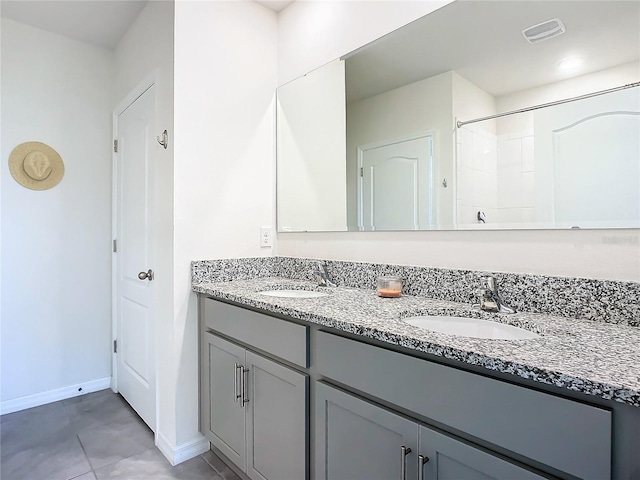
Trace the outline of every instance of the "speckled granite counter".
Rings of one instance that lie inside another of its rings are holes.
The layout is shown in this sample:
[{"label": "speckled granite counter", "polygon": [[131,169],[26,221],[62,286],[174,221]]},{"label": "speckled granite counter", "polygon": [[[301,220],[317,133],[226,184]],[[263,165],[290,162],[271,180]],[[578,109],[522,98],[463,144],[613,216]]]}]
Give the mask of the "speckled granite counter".
[{"label": "speckled granite counter", "polygon": [[[408,295],[393,299],[380,299],[372,289],[341,287],[326,289],[330,294],[324,297],[307,299],[270,297],[257,293],[264,290],[290,288],[303,289],[319,289],[312,282],[265,276],[229,281],[211,282],[194,274],[192,289],[196,292],[300,320],[329,327],[415,350],[544,383],[640,407],[640,328],[582,319],[572,319],[544,314],[522,313],[506,316],[483,312],[468,304]],[[436,314],[459,315],[496,320],[531,330],[542,335],[538,340],[490,340],[460,337],[432,332],[405,324],[401,319],[415,314]]]}]

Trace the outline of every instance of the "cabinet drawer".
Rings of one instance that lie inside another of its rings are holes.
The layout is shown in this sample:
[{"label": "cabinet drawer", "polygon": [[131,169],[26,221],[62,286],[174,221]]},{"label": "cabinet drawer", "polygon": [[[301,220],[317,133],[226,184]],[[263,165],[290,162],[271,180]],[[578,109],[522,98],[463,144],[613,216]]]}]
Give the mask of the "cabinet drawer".
[{"label": "cabinet drawer", "polygon": [[204,327],[223,334],[234,339],[305,368],[309,367],[308,342],[308,327],[248,310],[204,297],[201,301],[201,310]]},{"label": "cabinet drawer", "polygon": [[609,479],[611,475],[611,437],[612,423],[610,411],[434,363],[324,332],[319,332],[315,346],[318,371],[322,375],[425,417],[577,477],[596,480]]}]

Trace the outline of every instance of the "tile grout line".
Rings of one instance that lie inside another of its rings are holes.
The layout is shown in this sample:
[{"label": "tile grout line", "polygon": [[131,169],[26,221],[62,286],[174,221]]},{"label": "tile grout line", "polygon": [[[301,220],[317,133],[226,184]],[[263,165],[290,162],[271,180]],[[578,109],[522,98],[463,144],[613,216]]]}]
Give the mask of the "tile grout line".
[{"label": "tile grout line", "polygon": [[[143,425],[142,421],[134,415],[130,416],[120,415],[120,410],[112,399],[106,401],[100,400],[94,402],[91,397],[91,403],[75,402],[67,405],[61,401],[51,403],[56,404],[55,408],[35,411],[36,416],[26,416],[17,420],[26,421],[30,419],[42,419],[50,427],[54,427],[59,430],[64,426],[65,434],[65,442],[69,442],[65,448],[65,453],[70,455],[63,458],[73,458],[73,462],[76,466],[72,469],[66,469],[65,475],[60,475],[60,479],[72,480],[89,479],[98,480],[97,469],[103,468],[99,463],[103,457],[95,456],[93,452],[98,447],[98,453],[103,450],[107,453],[111,452],[110,443],[100,442],[94,445],[98,429],[111,424],[111,420],[94,426],[96,413],[101,421],[107,420],[102,409],[106,408],[109,418],[113,417],[113,425],[131,425],[132,430],[137,431],[133,423]],[[197,474],[197,478],[205,478],[209,480],[230,480],[229,474],[225,474],[224,463],[217,464],[214,456],[210,462],[204,455],[198,455],[204,462],[204,464],[190,462],[192,466],[179,469],[171,473],[171,478],[177,479],[190,472]],[[122,478],[119,473],[116,477],[122,480],[132,478],[145,478],[145,480],[152,480],[153,477],[139,477],[135,475],[146,472],[146,462],[153,468],[159,469],[158,462],[154,455],[145,458],[144,465],[126,464],[131,471],[126,473]],[[48,467],[39,464],[34,467],[24,466],[19,468],[30,468],[31,475],[23,478],[48,478],[49,472]],[[140,453],[136,453],[133,457],[157,450],[152,441],[148,445],[146,432],[139,431],[140,434],[144,433],[144,442],[142,437],[138,438],[134,445],[136,449],[144,445],[146,449]],[[112,463],[115,463],[128,460],[132,456],[130,451],[126,449],[127,455]],[[77,448],[78,444],[73,442],[74,435],[80,447],[86,463],[81,463],[83,458]],[[163,471],[167,461],[158,451]],[[98,467],[93,467],[92,458],[97,461]],[[53,449],[54,445],[50,441],[44,442]],[[25,429],[30,439],[34,434]],[[36,467],[43,471],[35,475]],[[111,475],[110,470],[106,470],[106,476]],[[118,438],[118,433],[114,431],[113,435]],[[88,464],[90,470],[84,470]],[[84,440],[79,436],[82,432]],[[224,468],[218,470],[217,465]],[[6,440],[2,435],[2,441]],[[234,476],[234,480],[240,480]],[[120,431],[119,427],[115,430]]]},{"label": "tile grout line", "polygon": [[68,409],[68,405],[65,405],[64,400],[62,400],[61,403],[62,408],[69,422],[69,424],[73,429],[75,433],[75,436],[81,448],[87,462],[90,468],[90,470],[81,474],[76,476],[67,480],[72,480],[86,474],[92,472],[95,479],[98,479],[87,453],[83,444],[79,436],[79,432],[74,425],[72,417]]},{"label": "tile grout line", "polygon": [[[84,474],[91,472],[95,476],[93,477],[97,479],[97,475],[90,460],[83,444],[79,436],[79,432],[76,432],[76,437],[79,443],[84,454],[88,464],[89,464],[90,468],[90,470],[89,471],[77,476],[86,475]],[[68,480],[72,480],[78,477],[73,477],[73,478]]]},{"label": "tile grout line", "polygon": [[[204,457],[204,454],[199,455],[205,462],[217,475],[221,480],[227,480],[227,475],[224,474],[219,470],[211,463]],[[220,457],[217,458],[220,460],[224,465],[224,463]],[[230,469],[231,468],[227,466],[227,468],[229,468]],[[234,474],[235,476],[235,472],[233,472]],[[239,477],[238,480],[240,480]]]},{"label": "tile grout line", "polygon": [[214,465],[213,465],[205,458],[203,454],[202,454],[200,455],[199,455],[205,462],[211,468],[215,471],[217,475],[224,478],[220,472],[216,469]]},{"label": "tile grout line", "polygon": [[[205,458],[204,454],[199,455],[205,462],[217,475],[222,480],[226,480],[228,479],[227,474],[221,473],[223,472],[219,470],[211,463]],[[214,453],[215,456],[220,460],[222,464],[226,466],[227,469],[231,471],[233,476],[234,477],[231,478],[240,480],[240,479],[234,471],[218,456]]]}]

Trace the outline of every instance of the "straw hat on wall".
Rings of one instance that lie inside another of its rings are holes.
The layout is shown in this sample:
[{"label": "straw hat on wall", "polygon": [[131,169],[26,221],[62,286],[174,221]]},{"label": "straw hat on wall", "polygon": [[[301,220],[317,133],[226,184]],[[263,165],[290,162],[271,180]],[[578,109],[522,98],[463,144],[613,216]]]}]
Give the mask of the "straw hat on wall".
[{"label": "straw hat on wall", "polygon": [[9,157],[9,169],[12,176],[18,183],[27,188],[34,190],[44,190],[49,189],[57,185],[62,179],[64,175],[64,164],[59,154],[52,147],[40,142],[27,142],[19,145],[14,148]]}]

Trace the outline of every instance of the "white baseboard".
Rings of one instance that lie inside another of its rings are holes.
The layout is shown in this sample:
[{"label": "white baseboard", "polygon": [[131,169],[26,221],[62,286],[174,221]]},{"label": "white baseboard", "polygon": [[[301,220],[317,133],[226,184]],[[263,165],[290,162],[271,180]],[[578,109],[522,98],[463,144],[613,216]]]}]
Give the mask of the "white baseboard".
[{"label": "white baseboard", "polygon": [[62,400],[105,389],[110,388],[111,380],[111,376],[103,378],[40,393],[17,398],[0,402],[0,415],[6,414]]},{"label": "white baseboard", "polygon": [[191,441],[178,446],[175,445],[160,433],[156,434],[156,445],[173,467],[174,466],[197,456],[209,450],[210,446],[209,442],[205,437],[201,435],[197,438]]}]

